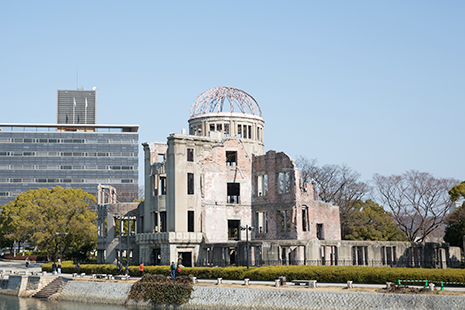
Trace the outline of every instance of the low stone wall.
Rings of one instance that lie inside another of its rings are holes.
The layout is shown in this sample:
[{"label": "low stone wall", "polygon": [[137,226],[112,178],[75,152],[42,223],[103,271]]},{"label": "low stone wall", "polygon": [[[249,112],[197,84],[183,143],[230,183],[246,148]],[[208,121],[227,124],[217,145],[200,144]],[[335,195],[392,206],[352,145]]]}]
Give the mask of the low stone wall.
[{"label": "low stone wall", "polygon": [[14,275],[12,274],[8,276],[8,279],[0,279],[0,295],[9,295],[23,297],[28,297],[40,290],[55,279],[57,276],[32,276]]},{"label": "low stone wall", "polygon": [[[464,309],[465,301],[465,296],[441,295],[388,294],[374,293],[320,291],[302,288],[293,290],[289,289],[272,289],[236,288],[216,286],[195,286],[190,302],[178,308],[182,309],[250,309],[320,309],[330,310],[357,309],[361,310],[376,309],[382,310],[389,309],[403,310],[420,309],[452,310]],[[68,281],[62,290],[59,300],[68,301],[114,304],[133,304],[144,305],[144,303],[126,302],[132,283],[115,282]],[[28,277],[16,276],[10,276],[8,280],[2,280],[0,294],[23,296],[25,294],[20,294],[21,290],[25,291],[26,287],[33,288],[40,288],[45,281],[50,281],[49,276],[39,280],[32,278],[28,281]]]},{"label": "low stone wall", "polygon": [[231,309],[316,309],[334,310],[351,309],[367,310],[377,309],[381,310],[390,309],[402,310],[423,309],[447,310],[464,309],[465,301],[465,296],[461,296],[397,294],[342,292],[302,290],[266,289],[238,288],[214,287],[206,287],[196,286],[193,294],[193,298],[188,305],[181,307],[188,309],[224,308]]},{"label": "low stone wall", "polygon": [[69,281],[63,289],[59,298],[59,300],[95,303],[118,304],[124,304],[129,293],[132,285],[131,283],[102,282],[80,281]]}]

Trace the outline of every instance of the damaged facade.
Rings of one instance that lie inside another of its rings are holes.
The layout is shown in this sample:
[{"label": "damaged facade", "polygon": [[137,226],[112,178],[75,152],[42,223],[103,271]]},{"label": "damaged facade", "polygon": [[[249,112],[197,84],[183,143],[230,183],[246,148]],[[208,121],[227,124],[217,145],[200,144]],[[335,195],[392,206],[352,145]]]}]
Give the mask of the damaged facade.
[{"label": "damaged facade", "polygon": [[341,241],[339,207],[318,200],[317,184],[303,183],[294,161],[284,152],[269,151],[265,153],[264,142],[264,123],[258,103],[248,94],[235,88],[219,87],[210,90],[199,96],[192,106],[189,122],[189,133],[170,134],[166,143],[156,142],[143,143],[145,158],[145,202],[137,211],[139,215],[135,239],[138,249],[138,261],[148,265],[168,265],[179,260],[185,266],[207,266],[293,264],[324,265],[402,266],[444,268],[460,261],[460,250],[441,243],[419,244],[404,242],[353,241]]}]

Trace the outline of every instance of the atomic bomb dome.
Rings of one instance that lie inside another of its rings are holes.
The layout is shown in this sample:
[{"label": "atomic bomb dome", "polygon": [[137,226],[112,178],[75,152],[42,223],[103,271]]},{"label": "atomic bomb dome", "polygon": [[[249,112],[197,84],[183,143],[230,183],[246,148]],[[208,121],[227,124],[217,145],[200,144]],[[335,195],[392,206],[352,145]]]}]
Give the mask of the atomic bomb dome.
[{"label": "atomic bomb dome", "polygon": [[204,92],[198,96],[191,107],[190,114],[191,118],[207,113],[212,113],[216,112],[219,113],[228,111],[228,102],[229,104],[229,112],[233,113],[236,112],[246,113],[261,117],[262,116],[260,107],[256,101],[252,96],[245,92],[236,88],[228,87],[217,87]]},{"label": "atomic bomb dome", "polygon": [[239,138],[248,152],[261,155],[264,154],[264,138],[263,134],[264,122],[260,107],[257,102],[252,96],[245,92],[236,88],[230,87],[216,87],[205,92],[196,98],[192,105],[190,110],[189,129],[189,135],[213,137],[218,139],[231,138]]}]

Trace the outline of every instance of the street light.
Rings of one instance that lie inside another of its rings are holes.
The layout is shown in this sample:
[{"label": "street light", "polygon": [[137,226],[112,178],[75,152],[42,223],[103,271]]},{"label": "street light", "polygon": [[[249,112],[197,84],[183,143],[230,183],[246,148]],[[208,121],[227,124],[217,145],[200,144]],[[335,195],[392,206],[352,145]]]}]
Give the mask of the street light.
[{"label": "street light", "polygon": [[252,226],[249,227],[247,224],[245,227],[243,226],[240,227],[241,230],[245,230],[246,232],[246,251],[247,265],[247,269],[249,269],[249,239],[248,237],[249,231],[253,231],[254,229],[254,227]]},{"label": "street light", "polygon": [[62,245],[63,235],[66,236],[69,234],[67,233],[60,233],[56,232],[58,233],[54,233],[54,236],[60,236],[61,241],[60,242],[60,259],[62,262],[62,253],[63,249]]}]

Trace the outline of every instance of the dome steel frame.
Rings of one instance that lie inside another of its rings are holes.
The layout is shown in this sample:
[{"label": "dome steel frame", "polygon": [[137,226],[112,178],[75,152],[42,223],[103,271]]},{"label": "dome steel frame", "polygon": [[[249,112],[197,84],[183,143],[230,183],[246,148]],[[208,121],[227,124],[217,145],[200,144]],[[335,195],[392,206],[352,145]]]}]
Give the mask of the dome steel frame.
[{"label": "dome steel frame", "polygon": [[224,86],[210,89],[198,96],[192,105],[190,111],[190,119],[205,113],[222,112],[226,99],[229,103],[230,107],[230,112],[234,112],[235,105],[242,113],[247,113],[261,117],[261,110],[256,100],[249,94],[239,89],[231,87],[225,87]]}]

